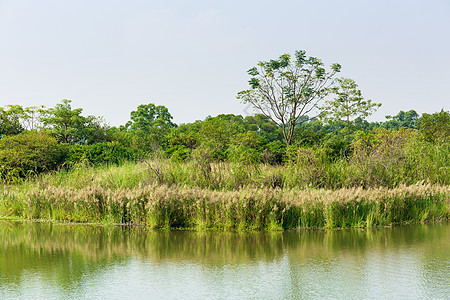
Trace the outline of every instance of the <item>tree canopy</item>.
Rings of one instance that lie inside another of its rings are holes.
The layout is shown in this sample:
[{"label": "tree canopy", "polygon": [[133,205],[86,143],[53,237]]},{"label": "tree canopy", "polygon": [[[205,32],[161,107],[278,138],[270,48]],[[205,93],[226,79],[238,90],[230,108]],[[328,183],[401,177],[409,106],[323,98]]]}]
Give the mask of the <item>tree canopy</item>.
[{"label": "tree canopy", "polygon": [[283,54],[278,59],[274,59],[267,61],[260,61],[257,66],[250,69],[248,73],[251,77],[249,81],[250,89],[239,92],[237,98],[244,103],[250,103],[257,110],[281,127],[284,139],[287,145],[291,145],[296,125],[302,120],[301,117],[314,111],[317,107],[318,102],[324,98],[329,92],[331,86],[335,83],[333,79],[336,73],[340,72],[341,66],[338,64],[331,64],[331,70],[327,71],[322,61],[315,57],[307,57],[305,51],[296,51],[293,57],[289,54]]},{"label": "tree canopy", "polygon": [[13,106],[8,106],[7,105],[8,109],[0,108],[0,137],[4,135],[13,135],[18,134],[24,130],[19,117],[16,113],[16,111]]},{"label": "tree canopy", "polygon": [[350,121],[356,118],[364,119],[373,113],[381,104],[372,102],[372,100],[364,100],[361,90],[358,89],[358,86],[354,80],[346,78],[338,78],[336,86],[332,88],[332,92],[335,96],[335,98],[330,100],[326,100],[325,104],[322,108],[322,112],[321,116],[324,120],[331,121],[336,121],[345,120],[348,126],[350,125]]},{"label": "tree canopy", "polygon": [[124,129],[133,131],[134,130],[151,131],[156,128],[159,129],[169,129],[177,126],[172,121],[173,118],[166,107],[161,105],[156,106],[154,103],[150,103],[148,104],[142,104],[138,106],[136,111],[132,111],[130,115],[130,121],[126,123]]},{"label": "tree canopy", "polygon": [[94,116],[89,116],[85,117],[81,115],[83,109],[81,108],[72,109],[71,104],[71,100],[63,99],[61,103],[57,104],[54,108],[49,109],[46,117],[41,118],[45,126],[47,126],[55,137],[60,141],[64,143],[77,144],[90,144],[98,142],[102,142],[107,139],[106,132],[108,128],[101,119]]}]

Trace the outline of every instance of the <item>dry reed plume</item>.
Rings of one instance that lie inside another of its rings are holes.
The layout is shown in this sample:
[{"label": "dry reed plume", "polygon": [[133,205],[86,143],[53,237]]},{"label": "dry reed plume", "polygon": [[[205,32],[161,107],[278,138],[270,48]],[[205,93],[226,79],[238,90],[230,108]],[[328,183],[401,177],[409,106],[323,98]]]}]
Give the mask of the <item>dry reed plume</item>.
[{"label": "dry reed plume", "polygon": [[265,229],[274,230],[286,228],[322,227],[333,228],[373,226],[405,222],[417,222],[448,219],[450,215],[450,186],[444,186],[425,184],[405,185],[390,189],[383,187],[369,189],[351,188],[334,190],[316,189],[291,189],[244,187],[235,190],[221,191],[177,185],[141,184],[131,188],[108,188],[94,183],[82,188],[47,186],[35,187],[25,190],[18,187],[6,189],[0,194],[0,217],[16,217],[30,219],[44,219],[64,221],[141,225],[154,228],[237,229]]}]

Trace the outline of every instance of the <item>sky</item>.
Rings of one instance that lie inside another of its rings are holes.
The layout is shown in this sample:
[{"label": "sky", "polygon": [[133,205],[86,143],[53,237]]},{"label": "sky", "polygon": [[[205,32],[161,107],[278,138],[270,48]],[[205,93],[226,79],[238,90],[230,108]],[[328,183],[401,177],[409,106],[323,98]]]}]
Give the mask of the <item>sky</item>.
[{"label": "sky", "polygon": [[63,99],[71,99],[73,108],[83,108],[84,115],[103,116],[110,125],[117,126],[128,122],[131,112],[141,104],[153,103],[166,106],[177,124],[191,122],[224,113],[247,115],[254,112],[236,99],[237,92],[248,88],[249,77],[246,71],[260,61],[278,58],[281,54],[304,50],[308,56],[318,57],[328,66],[332,63],[341,63],[342,69],[340,76],[355,79],[365,98],[383,105],[369,120],[382,122],[386,116],[413,109],[420,113],[431,113],[450,109],[450,0],[362,0],[272,1],[262,0],[192,1],[83,0],[71,1],[49,0],[0,0],[0,106],[12,104],[53,107]]}]

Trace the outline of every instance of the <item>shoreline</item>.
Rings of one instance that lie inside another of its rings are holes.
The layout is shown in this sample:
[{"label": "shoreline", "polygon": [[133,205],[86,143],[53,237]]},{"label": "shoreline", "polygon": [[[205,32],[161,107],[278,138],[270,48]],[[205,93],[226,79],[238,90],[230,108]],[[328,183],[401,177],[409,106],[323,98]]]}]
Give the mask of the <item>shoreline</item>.
[{"label": "shoreline", "polygon": [[444,219],[420,221],[416,222],[416,221],[393,223],[384,225],[377,225],[369,227],[365,226],[357,227],[339,227],[335,228],[317,227],[291,228],[275,230],[259,229],[226,229],[204,228],[200,229],[196,228],[180,228],[176,227],[168,228],[160,227],[162,228],[151,228],[147,227],[143,224],[116,224],[85,222],[77,222],[60,220],[46,219],[26,219],[20,218],[0,217],[0,222],[18,222],[22,223],[26,222],[35,223],[47,223],[52,225],[65,226],[89,226],[105,228],[126,228],[132,230],[146,230],[169,231],[207,232],[286,232],[290,232],[295,231],[299,232],[304,231],[326,231],[330,230],[334,231],[354,229],[373,229],[390,228],[398,226],[405,226],[423,224],[423,225],[432,224],[438,224],[450,222],[450,218]]}]

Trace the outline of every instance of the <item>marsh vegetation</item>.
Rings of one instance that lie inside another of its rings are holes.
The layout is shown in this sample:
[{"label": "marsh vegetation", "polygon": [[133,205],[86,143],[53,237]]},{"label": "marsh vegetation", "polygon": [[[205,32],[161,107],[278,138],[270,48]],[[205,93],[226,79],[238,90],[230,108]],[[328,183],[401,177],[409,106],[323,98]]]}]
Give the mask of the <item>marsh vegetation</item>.
[{"label": "marsh vegetation", "polygon": [[[413,110],[386,117],[386,122],[369,122],[364,119],[381,105],[364,99],[354,80],[334,77],[341,67],[335,63],[327,72],[322,62],[299,51],[292,57],[286,54],[278,59],[259,63],[257,68],[250,69],[250,89],[239,93],[238,98],[253,105],[261,113],[251,116],[224,114],[187,124],[175,125],[167,108],[150,103],[141,105],[130,114],[130,121],[119,127],[109,127],[102,118],[82,115],[82,108],[72,108],[70,100],[64,100],[53,108],[10,105],[0,109],[0,179],[3,185],[0,190],[0,217],[144,225],[150,227],[270,229],[314,227],[340,227],[386,225],[397,223],[448,219],[450,198],[450,112],[444,111],[420,116]],[[305,112],[317,114],[310,118]]]}]

